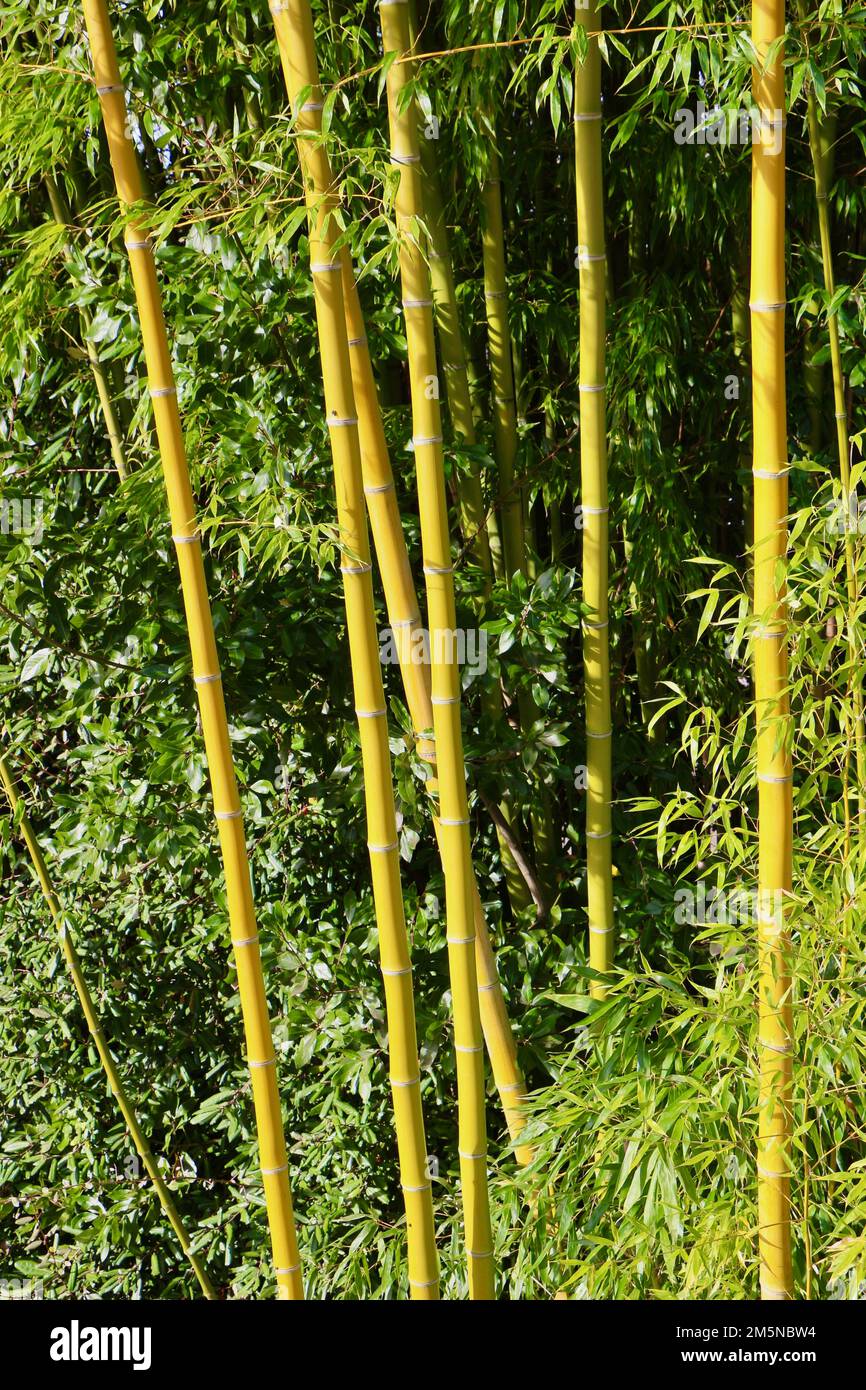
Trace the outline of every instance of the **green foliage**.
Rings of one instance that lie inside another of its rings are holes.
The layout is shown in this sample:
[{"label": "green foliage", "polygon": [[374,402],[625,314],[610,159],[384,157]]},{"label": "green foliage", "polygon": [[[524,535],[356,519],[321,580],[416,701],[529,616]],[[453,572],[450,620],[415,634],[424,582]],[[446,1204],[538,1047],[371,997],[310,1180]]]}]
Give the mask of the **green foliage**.
[{"label": "green foliage", "polygon": [[[749,651],[748,150],[673,142],[674,110],[748,103],[750,48],[742,11],[729,5],[604,6],[605,201],[607,225],[617,956],[621,972],[610,1002],[587,1020],[579,593],[577,276],[569,118],[574,65],[584,42],[562,0],[531,16],[516,3],[419,5],[420,46],[427,54],[465,48],[419,66],[421,99],[441,124],[436,148],[480,420],[477,458],[488,505],[496,500],[478,215],[493,116],[501,147],[511,325],[522,429],[518,471],[526,489],[533,573],[485,596],[464,539],[457,566],[459,621],[489,633],[487,670],[467,681],[463,714],[470,782],[488,795],[511,793],[517,831],[532,853],[531,811],[543,790],[556,824],[547,922],[511,911],[494,832],[473,798],[474,847],[485,906],[530,1086],[540,1157],[518,1180],[492,1094],[497,1246],[509,1297],[751,1297],[754,1293],[754,931],[744,925],[676,921],[676,891],[702,881],[728,888],[755,881],[754,789]],[[10,0],[0,11],[0,463],[4,498],[38,499],[42,534],[0,536],[1,709],[11,755],[129,1090],[215,1281],[229,1296],[271,1294],[260,1180],[224,904],[179,591],[142,368],[141,343],[79,11],[55,0]],[[324,425],[301,186],[267,5],[208,0],[111,7],[133,126],[154,206],[150,208],[229,703],[279,1061],[290,1165],[309,1295],[390,1298],[407,1294],[358,749],[337,572],[330,461]],[[823,3],[785,49],[792,109],[789,118],[789,408],[792,435],[792,698],[796,722],[797,882],[795,883],[797,1292],[856,1297],[864,1279],[862,865],[852,823],[850,624],[862,627],[862,600],[850,608],[841,537],[827,524],[837,500],[831,393],[824,381],[814,438],[804,364],[825,362],[825,315],[836,311],[850,389],[855,482],[860,478],[866,313],[862,288],[866,132],[858,62],[863,9]],[[0,1270],[41,1279],[47,1296],[192,1297],[198,1290],[131,1155],[13,826],[3,817],[0,897]],[[418,545],[382,69],[372,4],[313,4],[342,224],[358,270],[412,562]],[[429,1146],[448,1294],[463,1293],[443,888],[398,673],[387,668],[407,916],[411,937]],[[836,124],[831,202],[838,290],[832,304],[823,291],[810,163],[802,122],[810,86]],[[92,343],[106,368],[123,429],[130,480],[118,486],[86,347]],[[58,182],[72,210],[65,230],[52,219],[46,179]],[[517,697],[531,695],[536,722],[521,733]],[[488,713],[500,681],[508,695],[505,724]],[[448,449],[452,485],[466,452]]]}]

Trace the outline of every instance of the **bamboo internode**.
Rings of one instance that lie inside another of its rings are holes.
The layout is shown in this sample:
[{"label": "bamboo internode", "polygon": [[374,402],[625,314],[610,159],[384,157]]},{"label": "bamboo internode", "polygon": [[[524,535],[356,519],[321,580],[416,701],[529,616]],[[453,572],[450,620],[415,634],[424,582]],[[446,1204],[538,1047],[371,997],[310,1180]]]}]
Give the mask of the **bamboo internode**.
[{"label": "bamboo internode", "polygon": [[0,753],[0,775],[12,812],[25,843],[52,919],[58,932],[65,961],[108,1083],[117,1103],[137,1151],[157,1193],[158,1199],[206,1298],[212,1300],[217,1296],[202,1262],[192,1250],[188,1234],[125,1089],[105,1037],[72,937],[71,929],[53,886],[45,860],[28,816],[16,789],[13,777],[5,757]]},{"label": "bamboo internode", "polygon": [[[580,441],[583,596],[589,614],[584,620],[583,643],[587,753],[587,877],[590,966],[601,975],[610,971],[614,945],[611,822],[612,773],[608,617],[608,500],[605,389],[605,320],[606,278],[601,141],[601,89],[597,7],[592,4],[576,14],[587,35],[587,53],[575,76],[575,140],[580,323]],[[600,998],[605,995],[602,981],[593,981],[591,993]]]},{"label": "bamboo internode", "polygon": [[[279,1297],[301,1299],[303,1292],[273,1046],[261,962],[243,820],[236,781],[200,541],[184,445],[171,360],[150,238],[145,221],[134,217],[126,223],[125,234],[139,314],[150,391],[168,499],[173,541],[176,547],[198,700],[224,867],[230,928],[245,1032],[259,1144],[259,1153]],[[134,147],[128,131],[126,102],[105,0],[82,0],[95,76],[119,201],[125,210],[143,201],[143,189]]]},{"label": "bamboo internode", "polygon": [[[438,822],[446,891],[447,938],[452,990],[458,1087],[459,1149],[470,1298],[493,1298],[495,1282],[488,1193],[483,1051],[477,988],[469,816],[460,719],[460,678],[453,643],[441,641],[440,634],[454,632],[456,620],[438,393],[426,389],[437,377],[430,277],[418,239],[422,217],[418,142],[414,111],[404,89],[414,73],[411,62],[392,63],[386,75],[392,162],[400,169],[396,209],[399,244],[400,275],[409,357],[414,445],[431,645],[431,697],[437,760],[439,804]],[[410,54],[411,46],[406,0],[381,0],[380,13],[384,53]]]},{"label": "bamboo internode", "polygon": [[320,138],[321,91],[315,54],[312,20],[308,0],[273,0],[271,7],[287,90],[294,110],[310,225],[310,252],[327,417],[333,457],[350,657],[362,753],[372,882],[386,1002],[393,1104],[407,1227],[409,1282],[413,1298],[438,1298],[438,1274],[432,1194],[424,1128],[410,958],[403,905],[387,716],[378,647],[358,430],[344,308],[340,258],[335,245],[339,230],[334,214],[338,201],[325,148]]},{"label": "bamboo internode", "polygon": [[[754,524],[754,651],[757,751],[759,856],[759,910],[758,914],[759,1000],[758,1046],[760,1074],[757,1161],[760,1283],[762,1299],[786,1299],[793,1296],[790,1224],[790,1096],[791,1078],[790,941],[786,919],[792,872],[792,784],[791,725],[788,692],[788,615],[785,583],[780,577],[787,551],[788,473],[785,361],[785,145],[784,136],[785,100],[783,56],[779,50],[770,65],[754,71],[754,96],[761,115],[761,138],[753,144],[750,297],[752,349]],[[784,0],[755,0],[752,11],[752,37],[760,62],[785,29]]]}]

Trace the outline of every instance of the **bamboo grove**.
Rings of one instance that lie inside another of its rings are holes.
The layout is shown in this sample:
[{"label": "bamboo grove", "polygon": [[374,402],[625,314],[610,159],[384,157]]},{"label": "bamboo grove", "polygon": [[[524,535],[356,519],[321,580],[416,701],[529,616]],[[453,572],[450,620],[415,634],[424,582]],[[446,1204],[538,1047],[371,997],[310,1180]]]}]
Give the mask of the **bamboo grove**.
[{"label": "bamboo grove", "polygon": [[866,348],[863,9],[838,5],[646,6],[347,0],[138,6],[12,2],[0,17],[0,109],[7,134],[0,219],[2,777],[0,1251],[53,1297],[360,1298],[859,1298],[866,1284],[866,1198],[862,1145],[864,910],[861,484]]}]

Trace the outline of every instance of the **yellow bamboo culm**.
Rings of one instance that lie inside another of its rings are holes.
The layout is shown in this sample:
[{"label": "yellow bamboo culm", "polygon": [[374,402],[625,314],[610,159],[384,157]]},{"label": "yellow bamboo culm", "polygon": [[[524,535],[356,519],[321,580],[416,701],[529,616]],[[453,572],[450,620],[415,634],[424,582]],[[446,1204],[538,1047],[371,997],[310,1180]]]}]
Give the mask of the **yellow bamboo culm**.
[{"label": "yellow bamboo culm", "polygon": [[[780,576],[787,549],[788,473],[785,365],[785,149],[784,134],[785,104],[783,57],[778,51],[771,65],[753,72],[753,92],[761,118],[760,139],[753,144],[750,297],[752,352],[754,520],[754,652],[757,747],[759,863],[758,936],[759,990],[759,1104],[757,1162],[760,1287],[762,1299],[781,1300],[793,1297],[790,1216],[790,1097],[791,1079],[790,942],[786,918],[792,871],[792,768],[788,690],[788,616],[785,586]],[[752,9],[752,40],[762,64],[770,46],[784,33],[784,0],[755,0]]]},{"label": "yellow bamboo culm", "polygon": [[322,97],[314,47],[312,18],[308,0],[272,0],[271,9],[288,94],[293,105],[310,227],[310,251],[326,409],[334,468],[350,656],[362,753],[371,869],[382,973],[384,980],[394,1114],[406,1217],[410,1292],[414,1299],[438,1299],[439,1287],[432,1194],[423,1118],[410,957],[404,915],[386,709],[378,645],[358,432],[343,297],[340,256],[334,246],[340,231],[334,214],[339,200],[320,133]]},{"label": "yellow bamboo culm", "polygon": [[[405,87],[414,74],[412,62],[392,62],[386,75],[392,162],[400,169],[396,208],[401,282],[410,370],[414,448],[430,633],[433,728],[436,747],[439,802],[438,824],[446,895],[447,940],[452,993],[458,1090],[459,1153],[470,1299],[494,1298],[495,1277],[488,1193],[483,1048],[477,988],[469,814],[462,743],[459,672],[453,640],[456,619],[438,393],[429,389],[437,374],[430,278],[418,237],[422,211],[417,130],[413,106],[406,100]],[[409,54],[411,46],[406,0],[379,0],[384,53]]]},{"label": "yellow bamboo culm", "polygon": [[[168,500],[173,539],[176,546],[197,693],[225,875],[229,919],[249,1063],[259,1145],[259,1154],[279,1297],[290,1300],[304,1297],[289,1181],[274,1052],[259,947],[243,821],[234,768],[193,496],[189,477],[168,342],[150,238],[144,221],[128,221],[125,233],[141,327],[151,397]],[[95,77],[119,200],[124,209],[142,202],[142,184],[135,151],[127,129],[127,110],[105,0],[82,0]]]},{"label": "yellow bamboo culm", "polygon": [[157,1193],[158,1199],[206,1298],[212,1300],[217,1297],[203,1264],[192,1250],[188,1234],[127,1094],[106,1040],[73,942],[70,928],[53,886],[45,860],[29,819],[19,796],[6,757],[0,753],[0,777],[14,817],[28,850],[34,870],[59,936],[67,967],[110,1088],[116,1100],[136,1149]]},{"label": "yellow bamboo culm", "polygon": [[[611,822],[612,781],[608,617],[608,501],[605,390],[605,332],[606,262],[603,212],[601,138],[601,73],[596,4],[577,11],[577,22],[587,33],[587,52],[575,78],[575,136],[580,327],[580,443],[583,597],[589,612],[583,623],[583,643],[587,753],[587,881],[590,966],[602,976],[611,969],[614,945]],[[602,981],[592,981],[592,996],[602,999],[606,992]]]},{"label": "yellow bamboo culm", "polygon": [[[404,534],[359,297],[348,248],[340,248],[344,310],[349,343],[353,390],[360,442],[364,494],[394,642],[419,757],[430,766],[431,774],[426,786],[432,795],[437,795],[435,743],[429,732],[434,726],[429,663],[417,659],[422,647],[423,627]],[[480,897],[473,877],[473,904],[477,985],[483,1033],[509,1133],[515,1141],[525,1127],[525,1089]],[[321,132],[321,111],[314,101],[306,114],[310,133]],[[515,1151],[519,1163],[526,1165],[534,1157],[530,1146],[518,1145]],[[330,163],[323,164],[323,177],[331,187]],[[320,158],[327,161],[327,146],[322,144]],[[441,839],[438,822],[434,817],[437,841]]]}]

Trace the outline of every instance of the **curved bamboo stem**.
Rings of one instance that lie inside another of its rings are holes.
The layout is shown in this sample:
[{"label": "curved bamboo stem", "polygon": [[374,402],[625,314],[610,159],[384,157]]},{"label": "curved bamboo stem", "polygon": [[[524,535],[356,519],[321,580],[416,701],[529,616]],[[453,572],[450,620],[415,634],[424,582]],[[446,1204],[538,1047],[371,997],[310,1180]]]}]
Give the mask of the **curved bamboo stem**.
[{"label": "curved bamboo stem", "polygon": [[[777,1300],[793,1297],[790,1218],[790,1092],[791,1082],[790,941],[785,917],[792,873],[792,790],[791,723],[788,696],[788,613],[784,580],[779,579],[787,550],[788,474],[785,386],[785,162],[783,128],[785,105],[783,58],[779,52],[770,66],[753,72],[754,97],[761,114],[761,139],[753,144],[750,301],[752,344],[754,523],[754,614],[758,625],[754,634],[757,743],[759,866],[758,950],[759,954],[759,1120],[757,1154],[760,1281],[762,1299]],[[785,32],[784,0],[753,0],[752,39],[762,64],[770,46]]]},{"label": "curved bamboo stem", "polygon": [[[583,644],[587,749],[587,869],[590,966],[602,975],[609,971],[613,960],[614,938],[611,839],[612,776],[608,620],[608,499],[605,394],[605,247],[602,189],[601,126],[601,75],[596,4],[577,11],[577,20],[587,33],[587,53],[575,76],[575,141],[580,319],[580,434],[583,576],[583,597],[590,616],[584,619]],[[590,990],[597,999],[606,993],[602,981],[594,981]]]},{"label": "curved bamboo stem", "polygon": [[[116,470],[121,482],[125,481],[128,475],[123,439],[123,433],[115,406],[106,372],[100,359],[97,347],[91,337],[91,326],[89,315],[81,308],[79,313],[84,339]],[[49,175],[45,182],[54,221],[62,228],[67,229],[71,226],[71,214],[65,198],[56,180]],[[63,247],[63,254],[68,263],[75,259],[67,234]]]},{"label": "curved bamboo stem", "polygon": [[[247,1046],[266,1206],[279,1296],[290,1300],[304,1297],[289,1181],[274,1052],[261,961],[243,821],[235,774],[202,555],[161,300],[148,229],[142,220],[132,219],[125,232],[141,326],[147,370],[192,653],[192,661],[226,881],[230,927]],[[95,76],[119,201],[126,210],[142,201],[142,184],[134,147],[128,135],[126,105],[105,0],[82,0]]]},{"label": "curved bamboo stem", "polygon": [[[420,644],[413,639],[421,632],[422,622],[405,540],[359,296],[348,249],[344,246],[340,251],[344,311],[349,343],[353,391],[358,423],[365,500],[388,613],[419,757],[431,767],[426,789],[435,797],[437,791],[435,742],[431,736],[433,713],[429,664],[416,659]],[[478,888],[472,879],[477,984],[482,1028],[509,1133],[515,1141],[525,1127],[524,1104],[526,1093]],[[531,1161],[532,1149],[519,1145],[515,1154],[522,1165]],[[311,131],[321,131],[321,114],[313,109],[309,114]],[[442,852],[438,820],[434,815],[434,827]],[[328,157],[326,144],[322,145],[322,158]]]},{"label": "curved bamboo stem", "polygon": [[509,324],[499,155],[494,143],[489,148],[489,166],[482,188],[483,225],[482,240],[484,284],[490,366],[493,392],[495,448],[498,468],[505,574],[526,573],[526,558],[521,489],[515,483],[514,472],[518,443],[515,393]]},{"label": "curved bamboo stem", "polygon": [[310,251],[326,409],[333,457],[350,657],[362,753],[372,882],[386,1005],[393,1105],[406,1217],[410,1292],[415,1299],[437,1299],[439,1290],[432,1192],[424,1130],[410,956],[404,915],[386,709],[378,647],[358,430],[343,302],[340,259],[334,246],[340,230],[334,214],[339,202],[321,135],[321,90],[315,54],[312,19],[308,0],[275,0],[271,8],[286,85],[294,110],[310,227]]},{"label": "curved bamboo stem", "polygon": [[[470,1298],[493,1299],[495,1284],[488,1192],[483,1051],[477,988],[468,805],[461,730],[459,669],[451,636],[455,629],[455,603],[445,485],[439,396],[425,388],[437,375],[430,278],[418,238],[422,213],[417,132],[414,110],[404,91],[414,72],[412,63],[392,63],[386,76],[392,161],[400,170],[396,209],[402,294],[409,356],[415,458],[430,631],[433,721],[439,785],[439,830],[446,890],[447,939],[452,991],[458,1087],[459,1150]],[[406,0],[380,0],[383,51],[407,56],[411,48]]]},{"label": "curved bamboo stem", "polygon": [[[840,475],[848,611],[846,629],[854,719],[856,774],[857,831],[862,834],[864,828],[863,801],[866,794],[866,736],[864,732],[863,688],[860,668],[862,659],[856,626],[859,591],[855,538],[852,533],[848,419],[841,356],[837,309],[833,308],[827,314],[827,326],[830,344],[837,450]],[[828,159],[822,134],[814,88],[810,86],[807,95],[807,117],[810,149],[814,173],[823,271],[825,289],[831,303],[835,292],[835,283],[828,202],[829,192],[827,171]],[[802,0],[799,7],[801,18],[806,16]]]},{"label": "curved bamboo stem", "polygon": [[28,850],[34,870],[58,933],[69,972],[109,1086],[116,1100],[136,1149],[157,1193],[158,1199],[206,1298],[213,1301],[217,1296],[201,1260],[193,1253],[186,1229],[129,1099],[105,1038],[72,938],[71,932],[56,894],[42,852],[23,804],[18,795],[10,769],[4,755],[0,752],[0,775],[10,806]]}]

